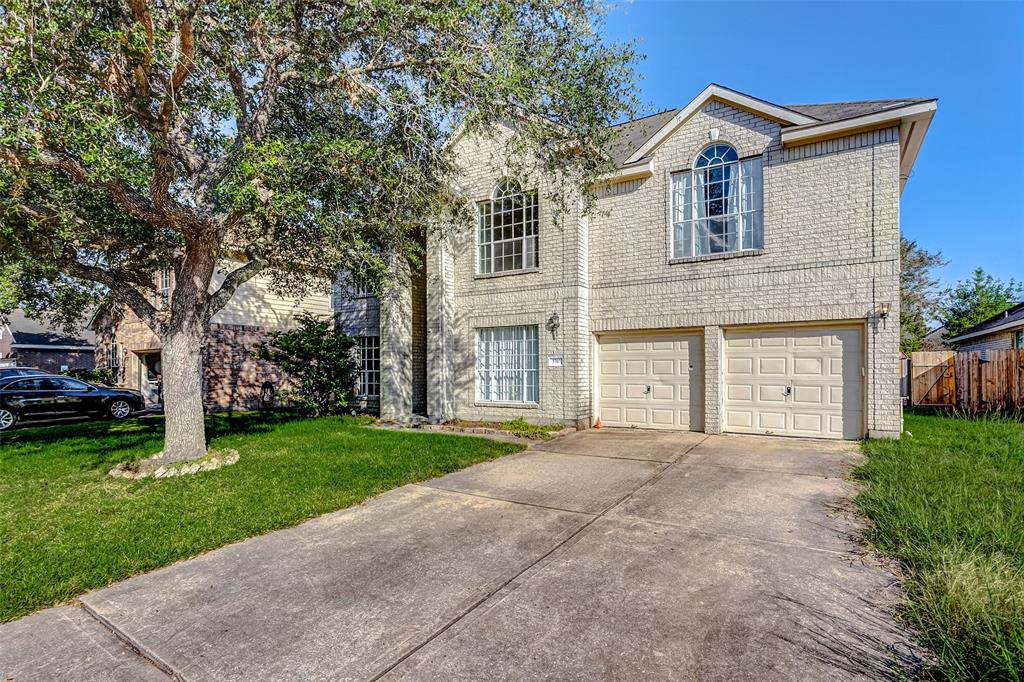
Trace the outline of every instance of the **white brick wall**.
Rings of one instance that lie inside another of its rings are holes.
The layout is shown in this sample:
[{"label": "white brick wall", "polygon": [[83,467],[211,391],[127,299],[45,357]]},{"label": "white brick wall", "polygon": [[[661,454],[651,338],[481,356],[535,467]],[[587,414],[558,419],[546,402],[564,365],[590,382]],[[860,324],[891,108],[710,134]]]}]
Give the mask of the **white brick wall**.
[{"label": "white brick wall", "polygon": [[[684,123],[653,153],[654,176],[602,189],[590,218],[570,214],[557,224],[544,200],[546,185],[540,181],[540,266],[537,272],[484,278],[475,277],[475,224],[456,229],[444,243],[432,239],[427,264],[443,271],[428,273],[428,327],[431,333],[428,387],[431,416],[501,419],[522,415],[533,421],[575,421],[590,419],[593,380],[592,334],[611,331],[676,328],[705,329],[706,427],[711,433],[721,428],[721,336],[724,329],[738,325],[864,320],[868,385],[868,429],[872,435],[896,435],[900,429],[898,326],[899,144],[895,128],[782,150],[779,124],[714,101]],[[687,169],[709,141],[712,128],[743,157],[762,154],[764,166],[764,249],[759,255],[670,263],[669,182],[671,172]],[[537,408],[479,405],[475,399],[475,329],[480,327],[535,323],[540,329],[541,397]],[[463,138],[455,147],[465,173],[460,183],[471,201],[485,200],[504,171],[500,142]],[[562,324],[555,338],[543,329],[546,319],[557,310]],[[882,302],[890,304],[890,318],[878,321],[873,315]],[[562,357],[561,368],[548,368],[548,356]]]}]

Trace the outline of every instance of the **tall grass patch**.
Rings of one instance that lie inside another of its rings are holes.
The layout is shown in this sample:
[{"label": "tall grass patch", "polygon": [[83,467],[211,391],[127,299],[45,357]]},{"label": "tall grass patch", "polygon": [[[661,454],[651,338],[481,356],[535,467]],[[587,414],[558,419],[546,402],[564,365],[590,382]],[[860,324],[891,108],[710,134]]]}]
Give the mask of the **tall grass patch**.
[{"label": "tall grass patch", "polygon": [[1024,680],[1024,423],[1013,417],[972,417],[907,413],[903,437],[897,441],[867,441],[862,445],[868,458],[854,473],[868,484],[857,497],[858,506],[872,520],[867,537],[879,551],[899,558],[906,566],[909,603],[905,614],[939,662],[934,674],[951,679],[1001,679]]}]

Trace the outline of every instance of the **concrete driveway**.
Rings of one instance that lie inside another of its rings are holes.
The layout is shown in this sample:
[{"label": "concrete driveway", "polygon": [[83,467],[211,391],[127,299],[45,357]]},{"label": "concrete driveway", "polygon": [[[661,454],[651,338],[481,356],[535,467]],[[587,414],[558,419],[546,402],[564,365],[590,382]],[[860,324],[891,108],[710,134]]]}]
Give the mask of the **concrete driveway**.
[{"label": "concrete driveway", "polygon": [[83,596],[77,604],[51,609],[0,627],[0,676],[17,680],[387,679],[845,679],[894,677],[916,660],[907,635],[890,617],[899,593],[892,575],[864,556],[848,506],[851,487],[842,477],[858,454],[852,444],[695,434],[603,430],[574,434],[525,452],[386,493],[362,505],[227,547]]}]

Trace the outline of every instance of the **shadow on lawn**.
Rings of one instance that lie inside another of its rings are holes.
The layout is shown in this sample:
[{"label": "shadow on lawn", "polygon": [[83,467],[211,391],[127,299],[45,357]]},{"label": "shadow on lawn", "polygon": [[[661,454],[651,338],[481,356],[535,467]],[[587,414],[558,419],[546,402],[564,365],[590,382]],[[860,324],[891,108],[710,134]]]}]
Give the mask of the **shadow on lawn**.
[{"label": "shadow on lawn", "polygon": [[[104,449],[126,450],[140,447],[162,438],[164,430],[164,420],[162,415],[150,415],[121,421],[99,420],[53,423],[19,427],[0,435],[0,445],[35,446],[73,439],[107,444]],[[308,419],[306,415],[292,411],[241,412],[207,415],[206,420],[206,436],[208,441],[218,437],[239,434],[251,435],[270,432],[277,426],[288,422]],[[32,448],[28,447],[24,454],[31,454]]]}]

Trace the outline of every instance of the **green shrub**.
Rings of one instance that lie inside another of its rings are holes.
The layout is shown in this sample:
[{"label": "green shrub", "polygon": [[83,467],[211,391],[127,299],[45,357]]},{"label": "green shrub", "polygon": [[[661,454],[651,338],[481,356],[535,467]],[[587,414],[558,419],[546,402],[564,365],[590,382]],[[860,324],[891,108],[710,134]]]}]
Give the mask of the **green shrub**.
[{"label": "green shrub", "polygon": [[281,390],[281,398],[316,415],[341,413],[349,403],[356,387],[357,375],[357,360],[355,356],[356,339],[336,329],[332,320],[323,319],[309,313],[301,313],[297,318],[298,326],[292,330],[272,332],[268,342],[257,345],[254,349],[254,357],[274,363],[296,380],[297,388]]},{"label": "green shrub", "polygon": [[62,372],[63,375],[75,378],[89,383],[107,386],[115,386],[115,381],[112,370],[105,368],[97,368],[95,369],[73,369]]}]

